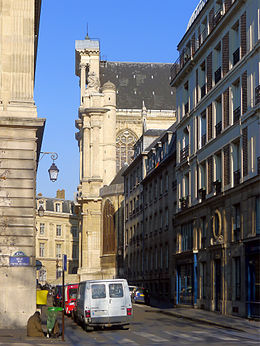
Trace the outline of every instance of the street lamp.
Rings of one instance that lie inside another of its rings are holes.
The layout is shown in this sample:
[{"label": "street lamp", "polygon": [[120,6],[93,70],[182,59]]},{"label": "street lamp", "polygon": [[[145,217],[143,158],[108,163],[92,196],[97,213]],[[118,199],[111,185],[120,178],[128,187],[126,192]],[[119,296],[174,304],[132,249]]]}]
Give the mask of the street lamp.
[{"label": "street lamp", "polygon": [[53,182],[55,182],[56,181],[58,176],[59,170],[55,164],[54,161],[58,158],[58,154],[55,152],[41,152],[41,154],[43,154],[41,158],[42,159],[44,155],[48,154],[51,155],[53,162],[51,166],[48,171],[50,180]]}]

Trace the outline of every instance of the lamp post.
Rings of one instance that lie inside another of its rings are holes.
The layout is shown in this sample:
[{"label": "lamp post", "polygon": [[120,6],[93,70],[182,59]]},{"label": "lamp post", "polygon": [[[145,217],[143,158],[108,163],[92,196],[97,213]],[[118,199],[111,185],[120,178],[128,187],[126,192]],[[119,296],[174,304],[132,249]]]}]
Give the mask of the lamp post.
[{"label": "lamp post", "polygon": [[58,158],[58,154],[55,152],[41,152],[42,156],[41,156],[40,160],[42,159],[44,155],[51,155],[51,160],[52,158],[53,162],[51,166],[48,171],[50,180],[53,182],[57,181],[59,170],[55,164],[54,161]]}]

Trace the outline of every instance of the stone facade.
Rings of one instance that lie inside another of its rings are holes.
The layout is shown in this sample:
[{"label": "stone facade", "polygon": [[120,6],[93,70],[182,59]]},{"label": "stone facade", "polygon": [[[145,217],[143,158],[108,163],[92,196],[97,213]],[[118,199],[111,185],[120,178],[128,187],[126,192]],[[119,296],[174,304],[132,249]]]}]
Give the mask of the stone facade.
[{"label": "stone facade", "polygon": [[[37,110],[33,98],[34,82],[41,0],[1,0],[0,5],[0,24],[1,28],[0,35],[0,276],[2,280],[0,291],[0,327],[9,327],[25,326],[29,316],[35,311],[36,305],[35,237],[35,189],[36,173],[45,119],[37,118]],[[14,258],[14,255],[24,255],[26,257]],[[21,260],[24,266],[15,266]]]},{"label": "stone facade", "polygon": [[[82,218],[81,223],[80,242],[81,246],[79,275],[81,280],[108,277],[114,276],[117,271],[115,262],[111,258],[117,256],[116,246],[111,254],[110,260],[114,263],[112,271],[107,270],[108,266],[104,258],[102,239],[106,238],[103,234],[103,209],[106,205],[100,193],[100,189],[109,185],[125,163],[131,163],[134,143],[140,136],[145,128],[168,128],[175,119],[174,93],[169,86],[164,96],[157,87],[169,82],[169,64],[122,63],[118,62],[100,62],[99,40],[90,40],[87,36],[85,40],[76,41],[76,75],[80,77],[80,97],[79,118],[75,123],[79,131],[76,135],[80,153],[80,181],[77,198]],[[119,208],[120,202],[113,203],[114,196],[110,198],[110,202],[115,211]],[[166,80],[159,82],[160,70],[164,73]],[[154,80],[154,89],[150,91],[151,80]],[[162,104],[168,104],[163,109]],[[152,107],[147,110],[146,105]],[[117,191],[117,198],[121,198]],[[149,91],[147,96],[145,90]]]},{"label": "stone facade", "polygon": [[158,298],[170,301],[174,300],[175,290],[173,260],[171,254],[174,250],[174,217],[176,209],[176,191],[175,160],[176,146],[174,125],[167,130],[158,132],[149,130],[139,139],[135,146],[135,151],[134,160],[124,172],[125,192],[124,260],[125,264],[125,275],[131,284],[148,288],[152,294]]},{"label": "stone facade", "polygon": [[176,305],[186,304],[222,313],[250,317],[255,316],[259,317],[259,303],[260,299],[259,282],[260,203],[259,164],[260,149],[259,136],[259,1],[225,0],[208,0],[192,18],[186,32],[178,46],[180,57],[172,67],[172,76],[171,85],[176,87],[177,117],[177,162],[176,166],[177,182],[177,212],[176,216],[177,238],[176,252],[173,254],[176,265]]},{"label": "stone facade", "polygon": [[[36,200],[37,204],[36,217],[36,259],[42,263],[42,268],[37,271],[37,278],[39,283],[43,285],[47,283],[53,285],[62,284],[62,255],[67,253],[67,272],[65,272],[65,283],[76,283],[79,281],[77,273],[79,262],[79,242],[78,219],[74,202],[65,199],[65,190],[58,191],[57,192],[56,198],[47,198],[38,193]],[[44,215],[40,216],[38,212],[40,206],[42,206],[44,210]]]}]

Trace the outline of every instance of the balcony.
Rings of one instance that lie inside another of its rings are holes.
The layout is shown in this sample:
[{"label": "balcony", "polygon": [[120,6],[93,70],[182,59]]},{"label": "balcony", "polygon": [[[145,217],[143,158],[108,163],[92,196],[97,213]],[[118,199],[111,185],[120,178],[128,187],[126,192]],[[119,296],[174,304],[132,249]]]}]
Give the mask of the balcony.
[{"label": "balcony", "polygon": [[206,134],[205,134],[201,136],[201,146],[203,147],[206,143]]},{"label": "balcony", "polygon": [[206,94],[206,82],[201,88],[201,98],[203,98]]},{"label": "balcony", "polygon": [[221,67],[219,67],[215,72],[215,84],[217,84],[221,79]]},{"label": "balcony", "polygon": [[206,190],[204,186],[203,188],[199,189],[198,192],[199,197],[202,201],[206,199]]},{"label": "balcony", "polygon": [[220,133],[221,135],[222,129],[222,121],[219,121],[215,126],[216,134],[216,138]]},{"label": "balcony", "polygon": [[260,102],[260,85],[258,85],[255,89],[255,105],[259,104]]},{"label": "balcony", "polygon": [[238,49],[234,51],[233,56],[233,66],[237,65],[236,64],[240,59],[240,50],[238,47]]},{"label": "balcony", "polygon": [[184,210],[188,208],[189,196],[184,197],[180,198],[181,210]]},{"label": "balcony", "polygon": [[240,181],[240,169],[239,169],[235,171],[234,170],[233,176],[234,174],[233,178],[234,176],[234,186],[235,186],[239,185]]},{"label": "balcony", "polygon": [[233,123],[235,124],[239,120],[241,115],[240,106],[236,108],[233,112]]},{"label": "balcony", "polygon": [[187,145],[182,149],[180,151],[180,161],[181,163],[187,160],[187,159],[189,155],[189,145]]},{"label": "balcony", "polygon": [[216,194],[222,193],[221,192],[221,180],[217,179],[219,180],[214,181],[213,184],[215,186],[215,190]]},{"label": "balcony", "polygon": [[179,72],[186,64],[191,58],[191,56],[190,49],[187,48],[183,50],[178,58],[172,66],[170,72],[171,76],[171,80],[173,80]]},{"label": "balcony", "polygon": [[185,115],[189,112],[189,102],[188,102],[184,105],[184,109]]},{"label": "balcony", "polygon": [[219,9],[214,15],[214,27],[217,25],[220,20],[222,16],[222,9]]}]

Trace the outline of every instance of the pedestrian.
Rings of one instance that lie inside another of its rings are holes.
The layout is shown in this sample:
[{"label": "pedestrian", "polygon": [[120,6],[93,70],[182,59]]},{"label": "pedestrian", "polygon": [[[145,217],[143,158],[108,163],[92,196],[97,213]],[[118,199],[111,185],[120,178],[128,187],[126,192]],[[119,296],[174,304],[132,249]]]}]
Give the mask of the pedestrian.
[{"label": "pedestrian", "polygon": [[44,334],[41,323],[40,313],[41,312],[37,311],[28,319],[27,326],[27,336],[32,337],[44,337]]}]

